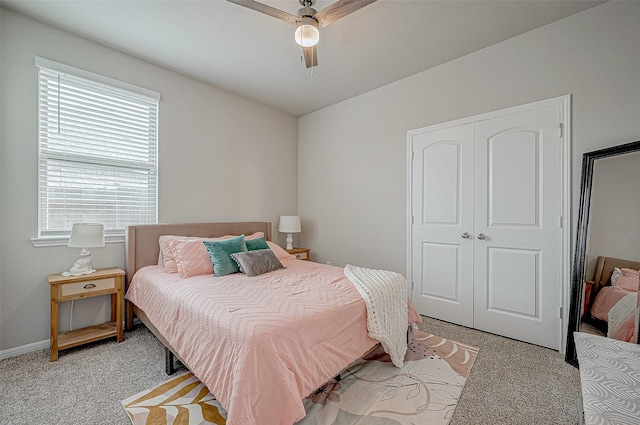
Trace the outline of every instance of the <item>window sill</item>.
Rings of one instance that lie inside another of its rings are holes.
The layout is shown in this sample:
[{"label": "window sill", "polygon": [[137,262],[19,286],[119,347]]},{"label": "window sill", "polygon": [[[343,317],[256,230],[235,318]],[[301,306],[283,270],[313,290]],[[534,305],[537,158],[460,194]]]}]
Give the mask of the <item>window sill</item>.
[{"label": "window sill", "polygon": [[[63,246],[67,246],[69,240],[69,236],[55,236],[51,237],[43,237],[31,238],[31,241],[35,248],[46,247]],[[119,234],[115,235],[105,235],[105,244],[116,243],[123,243],[125,239],[123,234]]]}]

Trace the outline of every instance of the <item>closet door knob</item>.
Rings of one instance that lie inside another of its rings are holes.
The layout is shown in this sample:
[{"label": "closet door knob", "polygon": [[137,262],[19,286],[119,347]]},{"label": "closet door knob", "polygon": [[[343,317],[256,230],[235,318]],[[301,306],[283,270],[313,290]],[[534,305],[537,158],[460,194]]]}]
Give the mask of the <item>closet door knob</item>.
[{"label": "closet door knob", "polygon": [[484,240],[486,239],[486,235],[482,233],[481,233],[477,235],[477,238],[480,240]]},{"label": "closet door knob", "polygon": [[463,232],[465,233],[462,233],[461,237],[464,239],[469,239],[471,235],[467,232]]}]

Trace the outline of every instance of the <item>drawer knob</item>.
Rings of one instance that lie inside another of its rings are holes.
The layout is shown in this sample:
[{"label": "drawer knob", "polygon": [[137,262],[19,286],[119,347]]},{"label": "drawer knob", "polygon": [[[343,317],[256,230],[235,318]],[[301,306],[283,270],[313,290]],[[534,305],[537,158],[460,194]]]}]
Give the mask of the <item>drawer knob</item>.
[{"label": "drawer knob", "polygon": [[85,289],[91,289],[96,287],[96,285],[92,283],[89,283],[85,285],[82,287]]},{"label": "drawer knob", "polygon": [[301,258],[301,254],[296,254],[296,259],[300,259]]}]

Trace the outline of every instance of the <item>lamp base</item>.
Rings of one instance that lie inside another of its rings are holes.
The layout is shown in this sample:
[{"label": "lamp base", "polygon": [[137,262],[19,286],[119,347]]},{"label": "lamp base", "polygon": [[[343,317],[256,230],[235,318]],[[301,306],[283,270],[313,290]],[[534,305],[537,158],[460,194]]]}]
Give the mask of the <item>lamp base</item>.
[{"label": "lamp base", "polygon": [[286,249],[289,250],[293,249],[292,242],[293,244],[293,236],[290,232],[289,234],[288,232],[286,240],[287,246],[286,244]]},{"label": "lamp base", "polygon": [[78,259],[74,263],[72,267],[67,271],[60,274],[63,276],[77,276],[94,273],[96,270],[91,267],[91,252],[87,248],[83,248]]}]

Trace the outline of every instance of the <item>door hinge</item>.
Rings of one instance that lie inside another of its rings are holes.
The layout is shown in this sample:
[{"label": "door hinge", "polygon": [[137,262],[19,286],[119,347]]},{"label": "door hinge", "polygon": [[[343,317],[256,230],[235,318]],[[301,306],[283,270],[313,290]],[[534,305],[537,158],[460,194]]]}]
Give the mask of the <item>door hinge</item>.
[{"label": "door hinge", "polygon": [[414,222],[414,217],[412,214],[411,219],[411,223],[413,226]]},{"label": "door hinge", "polygon": [[564,126],[563,123],[559,123],[559,124],[558,128],[559,126],[560,138],[564,137],[563,136],[563,130]]},{"label": "door hinge", "polygon": [[560,216],[559,219],[559,224],[560,228],[563,228],[563,216]]},{"label": "door hinge", "polygon": [[411,289],[413,292],[414,286],[414,281],[411,281]]},{"label": "door hinge", "polygon": [[414,151],[411,151],[411,160],[414,160]]},{"label": "door hinge", "polygon": [[561,305],[559,308],[560,317],[562,320],[563,316],[563,308]]}]

